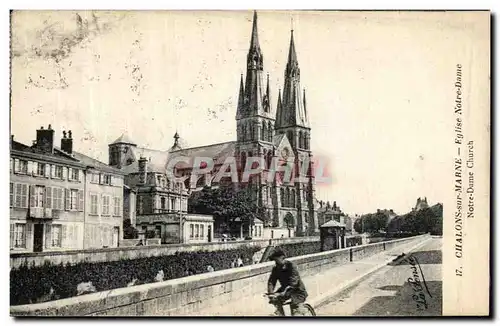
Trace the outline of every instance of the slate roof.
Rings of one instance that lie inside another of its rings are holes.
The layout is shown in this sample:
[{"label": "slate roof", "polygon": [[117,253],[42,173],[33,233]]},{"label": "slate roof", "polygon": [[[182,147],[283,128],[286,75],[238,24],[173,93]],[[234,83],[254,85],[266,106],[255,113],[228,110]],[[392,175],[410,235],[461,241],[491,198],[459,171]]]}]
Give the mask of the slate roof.
[{"label": "slate roof", "polygon": [[131,139],[127,132],[124,133],[112,143],[109,145],[118,144],[131,144],[135,145],[135,142],[131,140]]},{"label": "slate roof", "polygon": [[332,227],[346,227],[346,225],[342,223],[340,223],[334,220],[331,220],[320,226],[321,228]]},{"label": "slate roof", "polygon": [[72,153],[75,159],[79,160],[79,161],[87,166],[94,168],[103,172],[113,173],[122,175],[124,172],[118,169],[111,167],[105,163],[78,152],[73,151]]},{"label": "slate roof", "polygon": [[198,157],[208,157],[213,159],[215,165],[222,164],[225,160],[228,157],[235,154],[235,141],[231,141],[229,142],[221,143],[204,146],[189,148],[170,152],[168,159],[169,161],[174,158],[183,156],[191,158]]},{"label": "slate roof", "polygon": [[146,158],[148,161],[146,165],[146,171],[149,172],[165,173],[166,165],[169,153],[167,151],[157,150],[139,147],[131,147],[132,154],[133,158],[133,162],[131,164],[123,166],[120,170],[127,174],[134,173],[138,173],[139,169],[138,164],[138,160],[142,157]]},{"label": "slate roof", "polygon": [[11,154],[25,156],[36,159],[48,161],[56,163],[65,164],[69,164],[75,166],[82,166],[78,159],[74,158],[71,154],[66,153],[54,147],[54,151],[51,153],[44,152],[36,148],[31,146],[31,147],[16,141],[12,139],[11,144]]}]

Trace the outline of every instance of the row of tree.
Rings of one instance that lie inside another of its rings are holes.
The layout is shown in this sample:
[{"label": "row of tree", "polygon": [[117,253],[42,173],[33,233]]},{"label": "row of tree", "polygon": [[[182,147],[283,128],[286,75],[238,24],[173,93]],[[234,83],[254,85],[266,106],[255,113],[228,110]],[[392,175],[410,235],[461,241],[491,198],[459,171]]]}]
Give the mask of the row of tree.
[{"label": "row of tree", "polygon": [[442,235],[443,219],[443,204],[437,204],[431,207],[409,212],[407,214],[396,216],[391,219],[386,212],[379,212],[372,214],[366,214],[356,220],[353,227],[356,232],[361,233],[367,232],[372,233],[386,232],[391,233],[407,233],[411,234],[428,233],[439,235]]}]

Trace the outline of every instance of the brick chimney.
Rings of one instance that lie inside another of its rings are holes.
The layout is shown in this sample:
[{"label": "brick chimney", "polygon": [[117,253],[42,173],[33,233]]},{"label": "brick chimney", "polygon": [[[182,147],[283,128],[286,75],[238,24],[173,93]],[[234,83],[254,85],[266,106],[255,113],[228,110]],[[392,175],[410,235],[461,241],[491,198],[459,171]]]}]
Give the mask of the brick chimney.
[{"label": "brick chimney", "polygon": [[61,150],[69,154],[72,154],[73,145],[72,132],[70,129],[68,132],[68,137],[66,131],[63,131],[63,137],[61,140]]},{"label": "brick chimney", "polygon": [[37,130],[36,139],[36,148],[44,153],[48,153],[52,154],[53,153],[54,143],[54,130],[52,129],[50,124],[49,123],[48,128],[49,129],[44,129],[43,126],[39,129]]}]

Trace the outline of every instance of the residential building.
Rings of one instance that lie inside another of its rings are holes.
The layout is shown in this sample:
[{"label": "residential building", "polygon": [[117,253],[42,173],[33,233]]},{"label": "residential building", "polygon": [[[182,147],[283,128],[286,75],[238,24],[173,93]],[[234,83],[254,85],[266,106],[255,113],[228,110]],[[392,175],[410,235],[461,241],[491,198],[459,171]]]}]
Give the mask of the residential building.
[{"label": "residential building", "polygon": [[177,243],[182,242],[181,222],[187,213],[188,192],[182,182],[173,182],[167,178],[166,167],[168,152],[148,149],[137,146],[126,133],[109,145],[109,165],[121,171],[126,175],[125,181],[128,202],[131,198],[128,209],[132,208],[133,201],[135,201],[135,221],[130,221],[141,233],[154,233],[154,238],[161,238],[161,243]]},{"label": "residential building", "polygon": [[[35,252],[69,250],[118,246],[122,231],[123,173],[83,154],[73,151],[73,140],[70,130],[68,138],[64,131],[60,149],[54,146],[54,131],[49,124],[47,129],[41,128],[36,131],[36,141],[30,146],[17,142],[11,135],[10,168],[10,246],[12,252]],[[100,176],[99,182],[95,182],[94,173]],[[93,214],[96,208],[96,196],[97,198],[97,214]]]}]

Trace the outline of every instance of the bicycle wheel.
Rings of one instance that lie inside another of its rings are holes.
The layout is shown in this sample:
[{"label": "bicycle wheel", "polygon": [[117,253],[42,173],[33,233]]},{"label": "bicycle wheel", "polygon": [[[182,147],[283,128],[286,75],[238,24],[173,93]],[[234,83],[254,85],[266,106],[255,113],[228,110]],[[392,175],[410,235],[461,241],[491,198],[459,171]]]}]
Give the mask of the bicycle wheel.
[{"label": "bicycle wheel", "polygon": [[309,304],[304,304],[304,307],[307,309],[309,317],[310,316],[316,316],[316,314],[314,308]]}]

